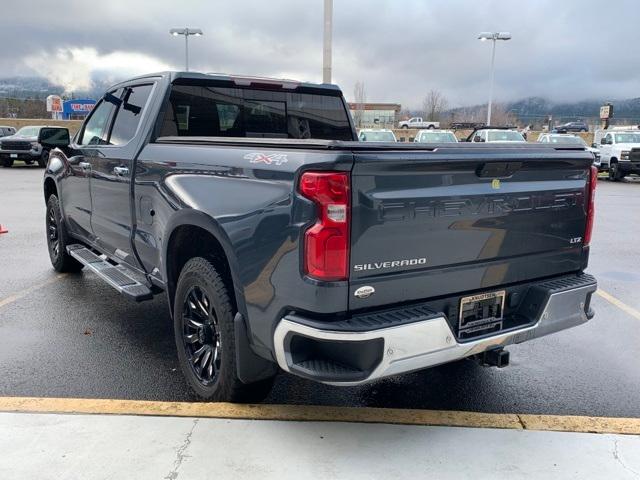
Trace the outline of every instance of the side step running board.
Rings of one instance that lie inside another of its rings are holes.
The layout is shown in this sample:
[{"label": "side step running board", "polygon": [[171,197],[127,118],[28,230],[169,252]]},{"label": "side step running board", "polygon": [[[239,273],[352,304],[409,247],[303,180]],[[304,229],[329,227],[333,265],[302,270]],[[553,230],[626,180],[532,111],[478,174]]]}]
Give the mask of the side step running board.
[{"label": "side step running board", "polygon": [[133,278],[131,274],[127,271],[126,267],[113,265],[82,245],[75,244],[67,246],[68,253],[75,259],[94,272],[106,282],[128,298],[137,302],[153,299],[153,294],[150,288]]}]

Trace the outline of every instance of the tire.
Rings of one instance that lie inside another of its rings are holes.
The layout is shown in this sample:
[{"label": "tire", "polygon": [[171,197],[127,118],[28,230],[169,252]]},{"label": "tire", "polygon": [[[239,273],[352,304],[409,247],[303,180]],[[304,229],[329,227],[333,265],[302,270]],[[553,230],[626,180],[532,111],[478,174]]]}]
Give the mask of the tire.
[{"label": "tire", "polygon": [[47,165],[49,157],[49,151],[47,150],[43,150],[40,157],[38,158],[37,162],[39,167],[44,169]]},{"label": "tire", "polygon": [[620,170],[617,162],[611,162],[609,168],[609,180],[616,182],[621,181],[624,176]]},{"label": "tire", "polygon": [[581,129],[580,132],[585,133],[588,131],[585,129]]},{"label": "tire", "polygon": [[56,195],[51,195],[48,200],[47,205],[46,220],[46,228],[47,244],[50,258],[53,268],[59,272],[79,272],[84,266],[67,253],[66,248],[71,242],[63,219],[61,213],[59,201]]},{"label": "tire", "polygon": [[1,160],[2,166],[2,167],[6,168],[10,168],[13,164],[13,159],[8,159],[6,158]]},{"label": "tire", "polygon": [[408,129],[409,128],[408,125],[404,125],[400,128],[404,129]]},{"label": "tire", "polygon": [[426,128],[430,130],[436,129],[435,128],[435,126],[434,125],[430,125]]},{"label": "tire", "polygon": [[209,261],[201,257],[194,257],[187,262],[180,273],[174,299],[174,331],[179,363],[184,377],[195,394],[202,399],[212,401],[253,403],[262,401],[272,389],[273,377],[250,384],[245,384],[238,378],[236,363],[234,313],[229,292],[221,276]]}]

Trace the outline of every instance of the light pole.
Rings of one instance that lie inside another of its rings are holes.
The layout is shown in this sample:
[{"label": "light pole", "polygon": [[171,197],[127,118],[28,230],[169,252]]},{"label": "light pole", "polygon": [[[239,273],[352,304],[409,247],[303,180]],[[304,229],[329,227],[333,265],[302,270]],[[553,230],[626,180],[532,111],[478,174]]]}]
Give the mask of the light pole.
[{"label": "light pole", "polygon": [[202,30],[197,28],[192,28],[186,27],[184,28],[172,28],[169,33],[174,36],[184,35],[185,39],[185,71],[189,71],[189,60],[188,39],[190,35],[197,36],[202,36],[203,34]]},{"label": "light pole", "polygon": [[482,32],[478,35],[478,39],[482,41],[491,40],[492,42],[491,71],[488,108],[487,117],[487,125],[491,125],[491,118],[493,94],[494,78],[495,53],[496,45],[496,40],[502,40],[506,41],[511,39],[511,34],[508,32]]},{"label": "light pole", "polygon": [[324,12],[323,57],[323,83],[331,83],[332,71],[332,24],[333,0],[324,0]]}]

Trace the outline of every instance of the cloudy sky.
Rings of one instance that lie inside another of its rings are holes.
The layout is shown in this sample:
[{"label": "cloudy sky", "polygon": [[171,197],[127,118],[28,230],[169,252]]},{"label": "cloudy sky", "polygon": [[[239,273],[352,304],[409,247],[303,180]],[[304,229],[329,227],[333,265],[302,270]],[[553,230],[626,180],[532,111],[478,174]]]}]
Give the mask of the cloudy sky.
[{"label": "cloudy sky", "polygon": [[[478,32],[497,30],[512,32],[513,40],[497,44],[496,97],[499,102],[539,95],[557,101],[640,97],[640,6],[637,0],[613,0],[609,2],[577,0],[334,0],[334,80],[351,99],[355,81],[364,81],[368,101],[399,102],[408,107],[417,107],[428,90],[441,89],[453,107],[486,102],[490,59],[490,43],[476,40]],[[105,1],[69,0],[47,1],[22,0],[3,10],[2,47],[0,54],[0,77],[41,74],[71,90],[86,88],[94,77],[120,78],[169,68],[182,69],[184,60],[184,41],[167,34],[170,27],[190,26],[203,28],[205,36],[190,40],[191,70],[286,77],[321,82],[323,0],[170,0],[111,0]]]}]

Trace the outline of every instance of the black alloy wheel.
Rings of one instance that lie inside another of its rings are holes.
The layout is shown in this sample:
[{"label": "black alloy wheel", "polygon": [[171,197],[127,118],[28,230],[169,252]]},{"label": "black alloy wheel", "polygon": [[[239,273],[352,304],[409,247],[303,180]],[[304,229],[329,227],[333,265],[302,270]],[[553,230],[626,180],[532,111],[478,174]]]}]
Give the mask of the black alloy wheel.
[{"label": "black alloy wheel", "polygon": [[174,334],[180,368],[187,382],[195,394],[202,399],[227,402],[259,402],[267,396],[273,384],[273,375],[250,383],[241,382],[238,373],[235,328],[234,320],[236,313],[231,297],[233,290],[227,286],[223,277],[210,260],[202,257],[194,257],[187,261],[181,270],[176,287],[173,310]]},{"label": "black alloy wheel", "polygon": [[46,237],[49,254],[52,265],[57,272],[77,272],[84,268],[82,264],[68,254],[66,250],[70,238],[66,230],[65,224],[61,214],[60,204],[56,195],[51,195],[48,200],[45,219]]},{"label": "black alloy wheel", "polygon": [[198,381],[205,386],[211,385],[215,382],[221,367],[222,353],[219,325],[212,303],[207,294],[201,287],[196,285],[189,289],[183,301],[182,328],[183,347],[191,369]]},{"label": "black alloy wheel", "polygon": [[46,219],[47,241],[50,257],[53,264],[55,264],[59,258],[60,254],[60,242],[58,224],[56,220],[56,213],[53,205],[48,205]]}]

